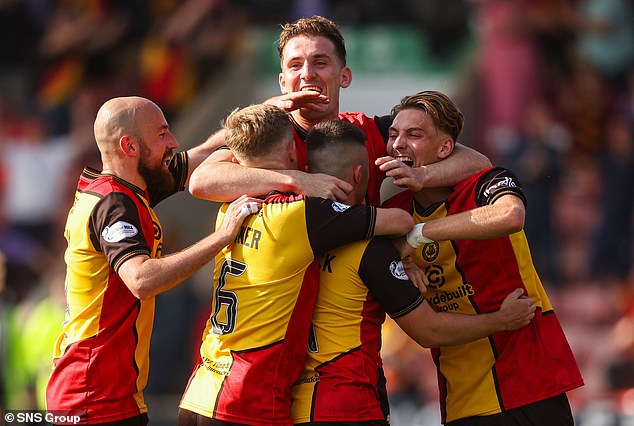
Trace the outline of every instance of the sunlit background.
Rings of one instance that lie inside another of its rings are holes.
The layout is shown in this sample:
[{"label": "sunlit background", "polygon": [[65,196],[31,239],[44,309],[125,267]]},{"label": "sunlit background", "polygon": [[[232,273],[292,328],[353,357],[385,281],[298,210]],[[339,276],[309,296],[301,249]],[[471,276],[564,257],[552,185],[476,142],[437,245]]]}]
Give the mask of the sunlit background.
[{"label": "sunlit background", "polygon": [[[62,229],[80,171],[86,165],[101,167],[91,128],[98,107],[110,97],[134,94],[150,98],[162,107],[183,150],[202,142],[231,110],[278,94],[279,61],[275,45],[281,24],[318,13],[337,21],[344,35],[354,83],[342,92],[342,111],[361,111],[369,115],[384,115],[405,95],[428,89],[444,91],[454,98],[466,116],[466,129],[459,142],[483,152],[496,164],[509,167],[518,175],[528,197],[526,229],[535,262],[581,368],[586,385],[568,394],[578,426],[614,426],[634,423],[634,283],[632,263],[634,176],[634,30],[633,0],[405,0],[400,2],[315,0],[0,0],[0,254],[6,268],[0,275],[0,408],[15,410],[43,408],[43,390],[50,370],[52,346],[63,321],[64,242]],[[211,271],[208,266],[182,285],[158,297],[147,392],[151,425],[174,425],[178,402],[194,363],[211,296]],[[417,347],[389,323],[385,326],[383,352],[394,426],[439,425],[435,368],[427,351]],[[212,230],[217,204],[195,199],[184,191],[156,208],[165,230],[165,253],[176,251]]]}]

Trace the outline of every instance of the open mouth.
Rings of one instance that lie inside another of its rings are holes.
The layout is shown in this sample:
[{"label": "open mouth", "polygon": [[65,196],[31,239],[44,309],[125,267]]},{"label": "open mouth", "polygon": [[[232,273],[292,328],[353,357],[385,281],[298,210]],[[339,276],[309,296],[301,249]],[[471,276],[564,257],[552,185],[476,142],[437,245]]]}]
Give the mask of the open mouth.
[{"label": "open mouth", "polygon": [[402,157],[397,157],[396,160],[410,167],[413,167],[414,162],[412,158],[405,156],[400,156]]},{"label": "open mouth", "polygon": [[306,86],[301,88],[301,91],[313,91],[321,94],[322,93],[322,89],[320,87],[314,86]]}]

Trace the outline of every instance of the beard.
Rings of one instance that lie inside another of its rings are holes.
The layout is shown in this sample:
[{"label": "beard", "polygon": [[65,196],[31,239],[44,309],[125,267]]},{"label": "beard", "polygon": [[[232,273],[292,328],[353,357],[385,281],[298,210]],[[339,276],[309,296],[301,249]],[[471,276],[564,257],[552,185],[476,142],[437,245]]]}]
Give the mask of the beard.
[{"label": "beard", "polygon": [[139,163],[137,168],[138,172],[144,180],[146,182],[150,205],[153,207],[159,202],[176,191],[176,180],[169,170],[165,170],[163,163],[164,158],[172,152],[166,151],[160,163],[156,164],[150,164],[148,160],[150,154],[149,150],[143,141],[141,141],[141,153]]}]

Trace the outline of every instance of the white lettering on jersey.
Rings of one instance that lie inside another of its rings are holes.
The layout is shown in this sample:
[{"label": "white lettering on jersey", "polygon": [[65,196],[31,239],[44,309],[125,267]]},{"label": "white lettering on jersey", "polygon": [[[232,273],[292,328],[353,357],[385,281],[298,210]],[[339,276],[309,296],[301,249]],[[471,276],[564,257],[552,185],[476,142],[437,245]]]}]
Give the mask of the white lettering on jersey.
[{"label": "white lettering on jersey", "polygon": [[129,223],[123,221],[119,221],[111,226],[105,228],[102,232],[102,236],[106,242],[113,243],[118,242],[126,238],[132,237],[138,234],[138,229],[133,225]]}]

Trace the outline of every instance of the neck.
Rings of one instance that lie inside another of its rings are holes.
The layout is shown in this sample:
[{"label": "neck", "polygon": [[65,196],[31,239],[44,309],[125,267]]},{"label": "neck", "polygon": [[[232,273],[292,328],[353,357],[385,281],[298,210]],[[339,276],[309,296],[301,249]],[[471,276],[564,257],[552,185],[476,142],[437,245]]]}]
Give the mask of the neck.
[{"label": "neck", "polygon": [[299,126],[307,133],[317,124],[324,121],[338,118],[338,110],[334,110],[336,111],[326,116],[313,117],[315,118],[307,117],[302,114],[300,110],[294,110],[291,114],[293,121]]},{"label": "neck", "polygon": [[[147,185],[144,179],[136,172],[136,168],[128,167],[122,165],[119,167],[113,164],[104,163],[101,173],[106,174],[112,175],[124,180],[144,190]],[[135,170],[135,172],[130,172],[130,170]]]},{"label": "neck", "polygon": [[447,188],[426,188],[421,190],[415,194],[415,199],[417,203],[424,207],[427,207],[437,202],[446,200],[452,192],[451,188],[445,187]]}]

